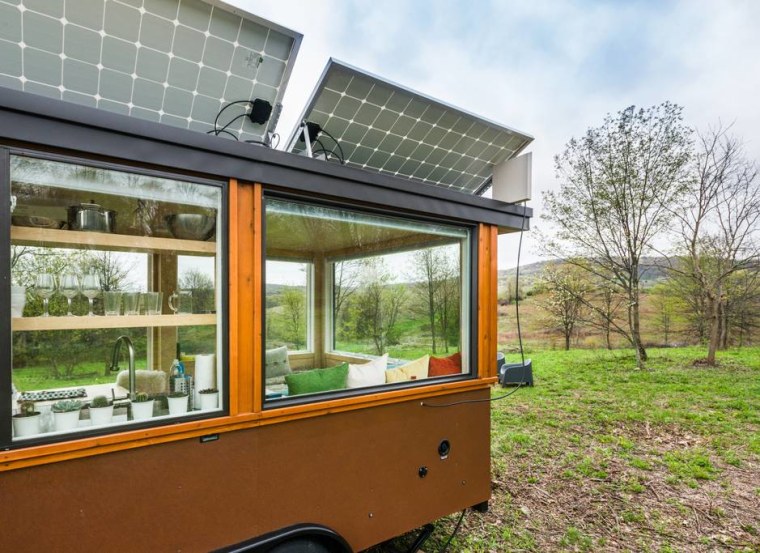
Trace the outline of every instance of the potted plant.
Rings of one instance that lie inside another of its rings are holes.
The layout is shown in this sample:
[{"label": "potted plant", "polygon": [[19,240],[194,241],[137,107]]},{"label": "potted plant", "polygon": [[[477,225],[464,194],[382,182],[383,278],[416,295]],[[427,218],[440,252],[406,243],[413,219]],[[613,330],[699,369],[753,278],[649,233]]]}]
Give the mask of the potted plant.
[{"label": "potted plant", "polygon": [[90,404],[90,418],[92,426],[98,426],[112,423],[113,411],[113,405],[108,400],[106,396],[100,395],[95,397],[94,397]]},{"label": "potted plant", "polygon": [[54,415],[54,427],[55,431],[62,431],[76,429],[79,423],[80,412],[82,405],[81,401],[77,400],[68,399],[58,401],[52,405],[52,411]]},{"label": "potted plant", "polygon": [[219,393],[218,389],[214,388],[210,388],[199,391],[200,404],[199,408],[202,410],[212,410],[218,408],[218,401]]},{"label": "potted plant", "polygon": [[146,392],[138,392],[135,396],[131,404],[133,420],[144,420],[153,417],[154,401]]},{"label": "potted plant", "polygon": [[21,401],[19,408],[19,413],[13,416],[13,428],[16,437],[21,437],[39,434],[41,430],[40,421],[40,412],[35,410],[35,405],[33,401]]},{"label": "potted plant", "polygon": [[187,413],[188,409],[188,401],[189,397],[186,392],[174,392],[167,396],[169,411],[169,415],[177,415]]}]

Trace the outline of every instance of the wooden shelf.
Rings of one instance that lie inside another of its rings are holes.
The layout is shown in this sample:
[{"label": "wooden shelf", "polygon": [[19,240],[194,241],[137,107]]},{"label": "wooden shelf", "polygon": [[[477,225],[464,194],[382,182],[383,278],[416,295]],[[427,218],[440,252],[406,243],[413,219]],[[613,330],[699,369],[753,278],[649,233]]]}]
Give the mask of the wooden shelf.
[{"label": "wooden shelf", "polygon": [[115,251],[135,251],[156,253],[169,251],[171,252],[210,256],[216,255],[216,242],[199,241],[105,233],[11,226],[11,239],[13,244],[50,247],[77,248],[77,249],[94,248]]},{"label": "wooden shelf", "polygon": [[12,318],[12,331],[34,331],[53,330],[86,329],[126,328],[141,327],[169,327],[215,325],[217,321],[217,314],[193,314],[189,315],[147,315],[125,316],[61,316]]}]

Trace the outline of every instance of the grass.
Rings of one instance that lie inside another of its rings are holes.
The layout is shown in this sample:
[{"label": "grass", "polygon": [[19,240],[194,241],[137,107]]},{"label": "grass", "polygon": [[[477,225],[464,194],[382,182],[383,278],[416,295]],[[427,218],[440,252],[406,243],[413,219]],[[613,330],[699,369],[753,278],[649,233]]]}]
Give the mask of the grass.
[{"label": "grass", "polygon": [[[451,551],[728,551],[747,552],[760,550],[760,348],[742,348],[719,353],[718,368],[695,367],[693,361],[705,356],[702,348],[651,349],[648,370],[637,370],[630,350],[531,351],[536,386],[524,389],[492,406],[492,497],[489,514],[468,513],[458,536],[452,541]],[[425,547],[425,551],[439,551],[458,517],[452,516],[440,521],[433,539]]]}]

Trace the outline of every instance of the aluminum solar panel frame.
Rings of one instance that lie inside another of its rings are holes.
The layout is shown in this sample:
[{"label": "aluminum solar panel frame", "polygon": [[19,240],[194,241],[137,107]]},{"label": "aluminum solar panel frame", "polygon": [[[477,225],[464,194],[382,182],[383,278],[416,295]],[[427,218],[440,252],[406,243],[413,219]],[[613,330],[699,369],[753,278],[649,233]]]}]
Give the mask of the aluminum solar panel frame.
[{"label": "aluminum solar panel frame", "polygon": [[[225,102],[263,98],[274,106],[281,102],[301,41],[302,35],[215,0],[0,0],[0,86],[51,97],[153,121],[204,132],[212,129],[216,115]],[[230,129],[242,139],[262,140],[276,117],[266,124],[256,125],[242,117]],[[236,110],[230,109],[224,114],[232,117],[241,113],[245,105]]]},{"label": "aluminum solar panel frame", "polygon": [[[533,139],[530,135],[482,118],[373,75],[334,59],[330,59],[299,121],[315,122],[340,143],[345,164],[404,177],[472,194],[480,194],[489,186],[494,166],[519,154]],[[297,153],[304,153],[306,146],[298,126],[289,137],[288,150]],[[318,137],[326,149],[341,153],[323,132]]]}]

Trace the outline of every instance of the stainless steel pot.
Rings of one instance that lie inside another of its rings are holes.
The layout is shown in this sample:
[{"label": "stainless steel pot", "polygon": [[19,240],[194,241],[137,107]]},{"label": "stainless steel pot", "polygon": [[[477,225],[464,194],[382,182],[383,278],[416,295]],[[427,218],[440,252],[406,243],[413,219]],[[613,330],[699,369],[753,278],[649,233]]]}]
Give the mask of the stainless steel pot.
[{"label": "stainless steel pot", "polygon": [[115,226],[116,212],[111,210],[105,210],[100,205],[92,203],[82,203],[68,207],[68,221],[69,229],[74,230],[113,233]]}]

